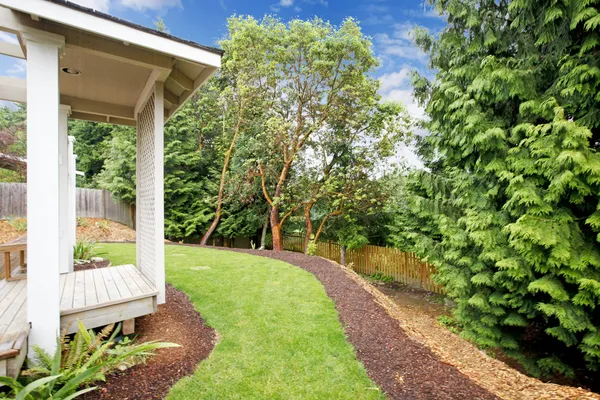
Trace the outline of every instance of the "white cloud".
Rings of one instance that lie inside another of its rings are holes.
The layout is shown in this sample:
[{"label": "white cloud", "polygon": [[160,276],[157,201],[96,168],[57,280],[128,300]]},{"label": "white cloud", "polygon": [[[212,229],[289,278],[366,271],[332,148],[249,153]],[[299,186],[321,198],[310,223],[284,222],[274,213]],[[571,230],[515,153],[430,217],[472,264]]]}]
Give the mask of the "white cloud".
[{"label": "white cloud", "polygon": [[76,3],[102,12],[108,12],[112,6],[118,5],[121,6],[139,11],[152,10],[159,10],[174,7],[182,7],[180,0],[71,0]]},{"label": "white cloud", "polygon": [[403,87],[407,85],[411,75],[412,70],[409,66],[404,66],[400,71],[382,75],[379,79],[380,83],[380,93],[387,93],[394,88]]},{"label": "white cloud", "polygon": [[110,5],[110,0],[73,0],[73,3],[74,2],[85,7],[91,8],[105,13],[109,11]]},{"label": "white cloud", "polygon": [[280,0],[280,1],[279,5],[283,7],[290,7],[294,4],[294,0]]},{"label": "white cloud", "polygon": [[18,40],[16,36],[13,34],[5,32],[0,32],[0,41],[5,42],[7,42],[13,44],[18,44]]},{"label": "white cloud", "polygon": [[0,108],[8,107],[10,110],[17,110],[17,104],[13,102],[2,100],[0,100]]},{"label": "white cloud", "polygon": [[375,35],[375,43],[383,55],[394,56],[424,64],[427,62],[427,55],[418,47],[412,43],[411,33],[414,28],[413,25],[406,23],[395,24],[392,34],[384,33]]},{"label": "white cloud", "polygon": [[17,59],[16,61],[6,72],[9,76],[14,77],[22,78],[25,77],[26,73],[26,67],[27,65],[25,60]]},{"label": "white cloud", "polygon": [[148,10],[157,10],[174,7],[182,7],[180,0],[118,0],[118,3],[125,7],[126,7],[141,11]]},{"label": "white cloud", "polygon": [[418,105],[412,93],[412,88],[404,89],[393,89],[382,95],[385,100],[392,100],[402,102],[405,106],[410,116],[416,119],[421,119],[421,120],[425,118],[425,112],[423,108]]}]

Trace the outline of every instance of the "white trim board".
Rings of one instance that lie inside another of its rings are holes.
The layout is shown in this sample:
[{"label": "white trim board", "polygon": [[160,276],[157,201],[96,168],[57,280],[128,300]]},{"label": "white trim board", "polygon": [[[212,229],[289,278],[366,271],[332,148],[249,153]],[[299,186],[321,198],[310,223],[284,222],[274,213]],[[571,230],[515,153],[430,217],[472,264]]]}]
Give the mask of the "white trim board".
[{"label": "white trim board", "polygon": [[115,22],[44,0],[0,0],[0,5],[32,15],[36,15],[40,18],[49,20],[78,29],[132,44],[193,62],[219,68],[221,64],[221,56],[206,50],[146,32]]}]

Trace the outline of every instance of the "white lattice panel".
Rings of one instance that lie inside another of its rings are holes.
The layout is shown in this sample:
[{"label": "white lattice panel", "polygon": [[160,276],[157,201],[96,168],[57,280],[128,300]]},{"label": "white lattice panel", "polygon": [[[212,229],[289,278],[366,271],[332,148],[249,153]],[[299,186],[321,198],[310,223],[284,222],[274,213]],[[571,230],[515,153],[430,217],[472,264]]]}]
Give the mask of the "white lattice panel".
[{"label": "white lattice panel", "polygon": [[139,214],[136,228],[138,235],[137,239],[138,255],[137,266],[141,271],[151,282],[155,282],[156,243],[155,238],[156,216],[155,181],[155,141],[154,94],[152,94],[144,107],[139,114],[137,129],[137,194],[136,205]]}]

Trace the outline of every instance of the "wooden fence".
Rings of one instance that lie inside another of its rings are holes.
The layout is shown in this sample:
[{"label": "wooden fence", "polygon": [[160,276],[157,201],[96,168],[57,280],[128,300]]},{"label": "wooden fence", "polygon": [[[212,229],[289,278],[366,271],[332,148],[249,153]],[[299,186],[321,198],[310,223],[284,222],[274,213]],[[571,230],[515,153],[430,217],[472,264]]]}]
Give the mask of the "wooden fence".
[{"label": "wooden fence", "polygon": [[[106,190],[77,188],[76,193],[76,217],[102,218],[121,223],[135,229],[135,208],[112,197],[111,193]],[[15,217],[26,217],[27,213],[27,185],[24,183],[0,183],[0,218]]]},{"label": "wooden fence", "polygon": [[[346,265],[351,266],[357,272],[368,275],[379,273],[392,278],[398,282],[437,293],[443,293],[443,288],[433,281],[434,268],[431,264],[421,261],[414,253],[404,252],[395,248],[367,245],[359,249],[347,250],[345,256]],[[334,242],[317,242],[316,255],[341,263],[341,246]],[[285,236],[283,242],[284,249],[303,253],[304,245],[304,238],[300,236]]]}]

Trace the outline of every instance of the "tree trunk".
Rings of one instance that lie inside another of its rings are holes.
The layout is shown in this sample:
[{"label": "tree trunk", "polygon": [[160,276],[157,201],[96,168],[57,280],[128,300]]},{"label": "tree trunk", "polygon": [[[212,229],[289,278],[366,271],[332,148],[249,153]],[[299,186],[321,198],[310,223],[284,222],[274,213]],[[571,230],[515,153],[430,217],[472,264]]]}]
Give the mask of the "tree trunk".
[{"label": "tree trunk", "polygon": [[287,162],[283,167],[282,171],[279,178],[273,198],[273,201],[271,205],[271,214],[270,218],[271,226],[271,230],[273,238],[273,250],[278,251],[283,251],[282,232],[282,227],[280,222],[279,209],[279,205],[277,202],[282,192],[283,186],[287,178],[288,173],[292,162]]},{"label": "tree trunk", "polygon": [[214,232],[217,226],[220,219],[221,209],[220,205],[218,205],[217,212],[209,228],[205,233],[201,239],[200,244],[201,245],[206,245],[211,236]]},{"label": "tree trunk", "polygon": [[346,264],[346,250],[345,245],[341,245],[343,246],[340,246],[340,264],[345,266]]},{"label": "tree trunk", "polygon": [[313,227],[311,217],[311,210],[313,205],[314,204],[310,203],[305,206],[304,213],[306,230],[304,242],[304,253],[308,255],[308,247],[311,240],[312,233]]},{"label": "tree trunk", "polygon": [[279,223],[279,219],[278,210],[274,206],[271,215],[271,227],[273,242],[273,251],[283,251],[283,245],[281,227]]},{"label": "tree trunk", "polygon": [[226,179],[230,161],[233,150],[234,149],[236,140],[240,131],[244,107],[243,102],[240,108],[240,114],[229,146],[224,158],[224,162],[220,179],[216,213],[211,225],[200,241],[200,245],[206,245],[206,244],[216,228],[219,222],[221,214],[223,202],[225,181]]},{"label": "tree trunk", "polygon": [[267,231],[269,223],[269,214],[268,212],[262,229],[260,245],[259,250],[265,250],[266,244],[266,239]]}]

